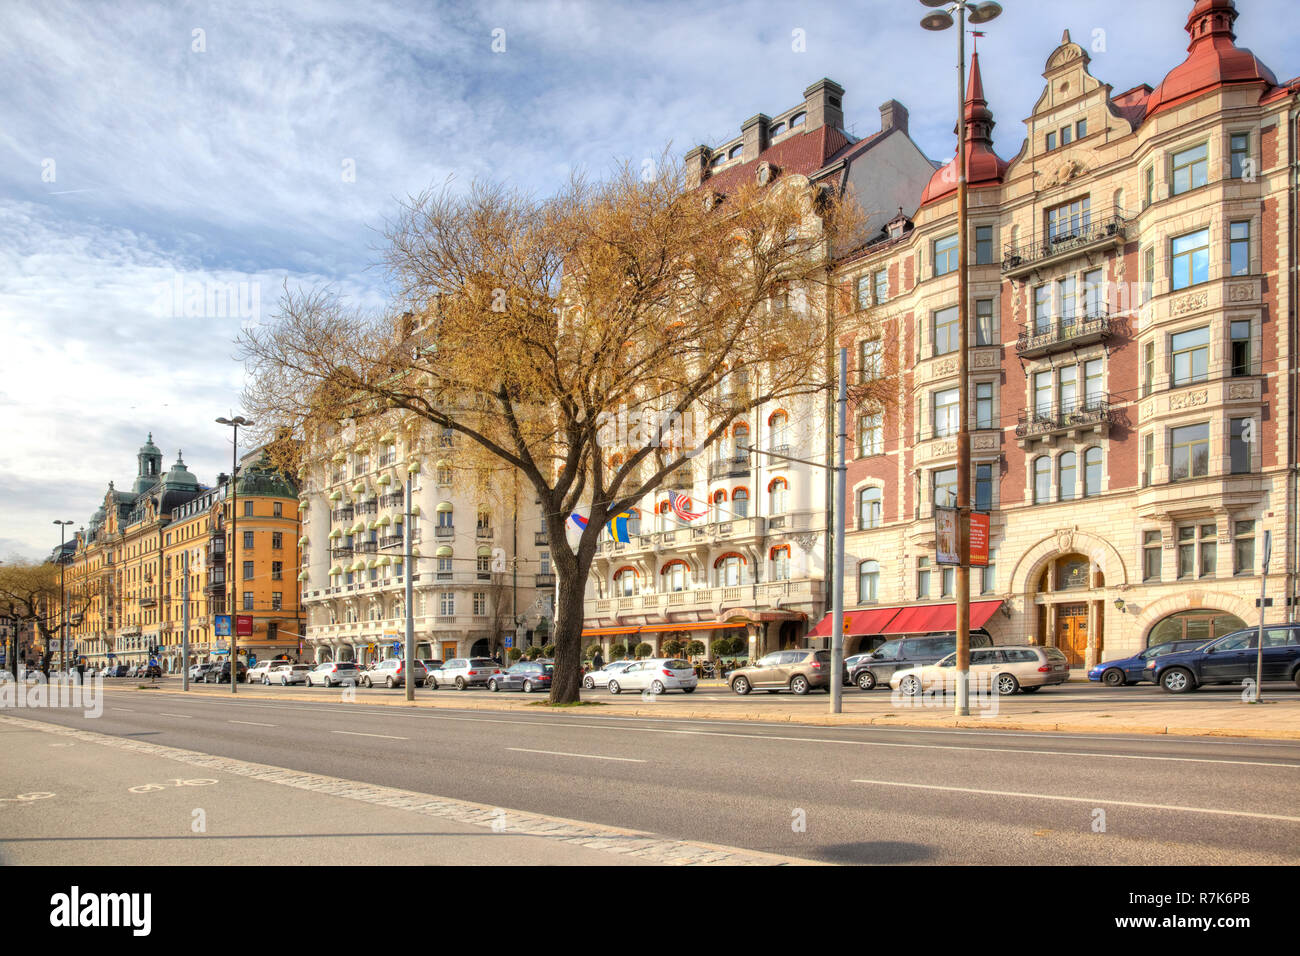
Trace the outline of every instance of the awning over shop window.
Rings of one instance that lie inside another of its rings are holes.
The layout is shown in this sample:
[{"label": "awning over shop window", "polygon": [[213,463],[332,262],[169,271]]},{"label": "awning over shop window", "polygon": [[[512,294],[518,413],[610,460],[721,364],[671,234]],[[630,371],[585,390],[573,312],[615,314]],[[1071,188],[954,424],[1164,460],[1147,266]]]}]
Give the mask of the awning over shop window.
[{"label": "awning over shop window", "polygon": [[[885,629],[889,623],[900,611],[900,607],[888,607],[845,612],[843,633],[847,636],[859,636],[886,633]],[[833,625],[833,614],[829,612],[807,636],[811,638],[829,637],[832,633]]]},{"label": "awning over shop window", "polygon": [[[844,612],[844,636],[858,636],[882,634],[912,634],[956,631],[956,607],[955,603],[886,607]],[[972,602],[970,606],[970,628],[977,629],[985,625],[1002,604],[1000,600]],[[832,633],[833,615],[828,613],[807,636],[811,638],[829,637]]]}]

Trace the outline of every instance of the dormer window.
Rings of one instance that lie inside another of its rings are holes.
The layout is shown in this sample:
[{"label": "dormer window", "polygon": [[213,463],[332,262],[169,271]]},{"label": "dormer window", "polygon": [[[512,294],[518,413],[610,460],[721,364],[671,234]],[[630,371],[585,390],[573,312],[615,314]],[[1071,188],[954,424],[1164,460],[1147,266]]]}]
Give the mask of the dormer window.
[{"label": "dormer window", "polygon": [[784,122],[780,122],[773,124],[769,131],[769,137],[774,138],[786,132],[786,126]]},{"label": "dormer window", "polygon": [[790,117],[789,124],[791,130],[804,125],[806,121],[806,113],[800,112]]},{"label": "dormer window", "polygon": [[729,159],[734,159],[740,157],[743,150],[743,144],[739,144],[732,147],[727,154]]}]

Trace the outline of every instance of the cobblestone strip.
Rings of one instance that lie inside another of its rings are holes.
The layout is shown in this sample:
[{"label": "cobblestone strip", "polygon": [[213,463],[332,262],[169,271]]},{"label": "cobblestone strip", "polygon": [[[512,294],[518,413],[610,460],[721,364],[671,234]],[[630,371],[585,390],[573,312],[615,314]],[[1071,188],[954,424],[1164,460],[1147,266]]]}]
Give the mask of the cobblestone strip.
[{"label": "cobblestone strip", "polygon": [[812,865],[812,861],[706,843],[666,839],[646,832],[537,814],[271,766],[9,716],[0,716],[0,724],[56,735],[142,755],[165,758],[208,770],[391,808],[401,809],[427,816],[490,828],[504,817],[507,833],[549,839],[633,857],[661,865]]}]

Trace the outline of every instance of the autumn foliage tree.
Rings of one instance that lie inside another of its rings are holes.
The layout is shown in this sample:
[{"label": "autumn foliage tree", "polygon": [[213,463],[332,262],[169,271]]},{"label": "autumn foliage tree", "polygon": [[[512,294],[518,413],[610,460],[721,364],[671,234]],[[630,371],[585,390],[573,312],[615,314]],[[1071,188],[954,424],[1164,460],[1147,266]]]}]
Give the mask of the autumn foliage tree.
[{"label": "autumn foliage tree", "polygon": [[[386,231],[385,257],[396,296],[384,315],[357,311],[328,288],[286,290],[273,322],[244,334],[241,348],[250,373],[246,401],[252,416],[271,432],[301,439],[284,446],[300,449],[370,419],[415,421],[451,431],[461,447],[522,476],[540,500],[558,586],[552,703],[579,699],[584,591],[598,541],[606,524],[726,435],[733,423],[762,404],[826,394],[833,387],[834,297],[831,293],[830,249],[854,245],[859,217],[851,204],[795,175],[718,196],[691,184],[680,167],[666,162],[653,179],[627,167],[599,182],[576,177],[552,197],[538,199],[501,186],[477,184],[460,193],[444,187],[407,199]],[[584,531],[565,534],[575,511],[588,519]]]},{"label": "autumn foliage tree", "polygon": [[[0,566],[0,613],[13,619],[18,630],[30,625],[40,638],[44,651],[39,667],[48,674],[53,653],[52,642],[61,638],[63,616],[60,610],[60,567],[56,563],[28,561],[16,558],[6,559]],[[69,587],[66,592],[68,634],[71,639],[71,626],[88,610],[99,593],[96,589],[84,587]],[[5,662],[13,672],[17,673],[17,654]]]}]

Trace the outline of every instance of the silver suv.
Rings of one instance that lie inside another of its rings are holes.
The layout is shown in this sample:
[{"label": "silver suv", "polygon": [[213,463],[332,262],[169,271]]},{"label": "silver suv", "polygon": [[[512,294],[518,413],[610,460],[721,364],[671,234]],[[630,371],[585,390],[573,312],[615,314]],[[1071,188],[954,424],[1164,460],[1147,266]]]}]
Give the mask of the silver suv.
[{"label": "silver suv", "polygon": [[483,658],[459,658],[446,661],[441,668],[428,675],[428,683],[434,690],[445,684],[454,684],[457,689],[464,690],[471,686],[486,686],[492,676],[501,672],[502,668],[494,660]]},{"label": "silver suv", "polygon": [[[381,683],[387,687],[404,686],[407,672],[404,660],[399,658],[389,658],[379,662],[372,668],[364,672],[360,682],[367,689],[377,683]],[[410,669],[415,686],[423,686],[428,675],[421,660],[415,660]]]}]

